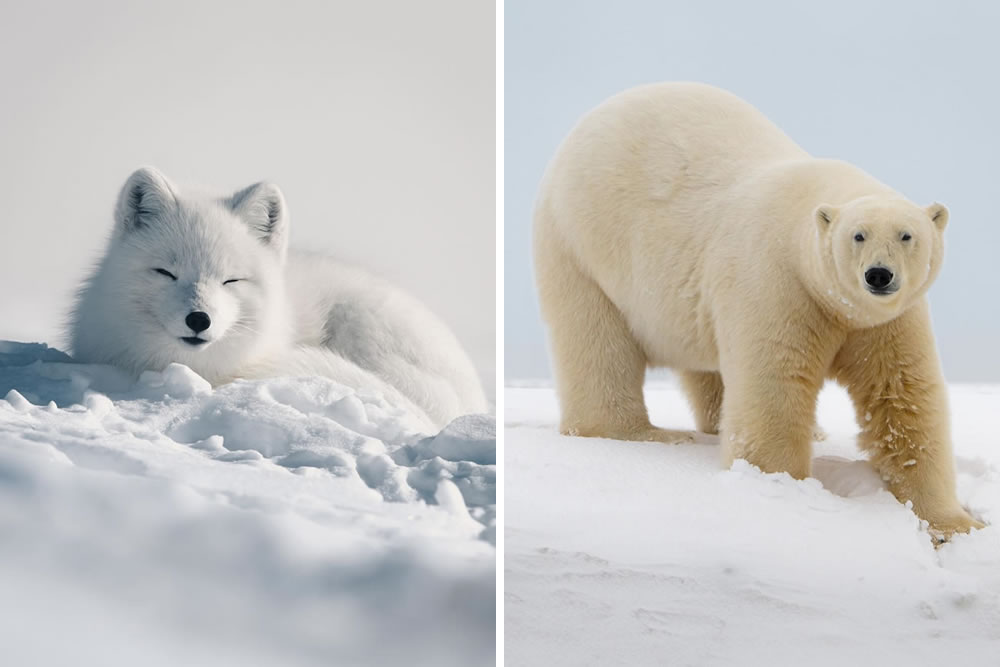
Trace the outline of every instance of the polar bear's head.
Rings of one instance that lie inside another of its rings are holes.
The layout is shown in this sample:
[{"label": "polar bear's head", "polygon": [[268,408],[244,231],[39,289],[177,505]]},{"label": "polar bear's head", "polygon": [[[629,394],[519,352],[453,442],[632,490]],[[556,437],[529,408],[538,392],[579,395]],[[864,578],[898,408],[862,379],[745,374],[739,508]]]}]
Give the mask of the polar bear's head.
[{"label": "polar bear's head", "polygon": [[840,310],[860,324],[877,324],[894,318],[927,291],[939,272],[943,254],[943,232],[948,220],[948,210],[937,202],[923,209],[903,199],[870,196],[854,200],[839,206],[821,205],[814,212],[824,258],[835,274],[835,299]]}]

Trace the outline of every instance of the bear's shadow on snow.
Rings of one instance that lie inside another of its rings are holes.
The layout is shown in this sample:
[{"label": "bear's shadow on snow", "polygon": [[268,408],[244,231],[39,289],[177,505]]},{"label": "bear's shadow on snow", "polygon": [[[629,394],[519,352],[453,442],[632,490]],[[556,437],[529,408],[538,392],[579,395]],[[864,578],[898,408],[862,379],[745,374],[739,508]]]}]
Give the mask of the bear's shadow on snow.
[{"label": "bear's shadow on snow", "polygon": [[[880,490],[888,490],[887,484],[883,481],[877,471],[867,459],[849,459],[837,456],[819,456],[812,459],[810,477],[819,481],[826,490],[835,495],[843,497],[855,497],[873,494]],[[720,445],[719,436],[695,432],[693,445]],[[826,434],[817,434],[816,440],[826,439]]]}]

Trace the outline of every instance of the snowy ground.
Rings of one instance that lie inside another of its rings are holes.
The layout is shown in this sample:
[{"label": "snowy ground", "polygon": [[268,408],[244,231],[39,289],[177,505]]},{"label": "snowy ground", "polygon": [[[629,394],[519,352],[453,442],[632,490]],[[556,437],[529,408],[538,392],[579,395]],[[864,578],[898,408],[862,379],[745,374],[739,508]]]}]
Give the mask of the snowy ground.
[{"label": "snowy ground", "polygon": [[[850,404],[843,390],[829,386],[820,398],[819,423],[829,437],[815,446],[814,480],[794,481],[786,475],[766,475],[740,461],[729,472],[721,469],[716,438],[700,435],[698,444],[674,446],[567,437],[556,434],[557,404],[552,389],[508,388],[505,395],[505,653],[508,666],[559,665],[781,666],[786,665],[1000,665],[1000,528],[992,526],[935,549],[920,520],[892,497],[854,447],[856,428]],[[986,523],[1000,524],[1000,386],[952,386],[951,394],[960,501]],[[646,390],[654,424],[693,429],[693,420],[677,387],[662,385]]]},{"label": "snowy ground", "polygon": [[495,647],[495,419],[488,415],[461,417],[436,437],[417,432],[419,422],[375,396],[358,395],[331,380],[309,378],[238,382],[213,390],[187,367],[175,366],[133,382],[108,367],[72,364],[64,354],[43,346],[0,341],[0,403],[0,665],[462,665],[492,664]]}]

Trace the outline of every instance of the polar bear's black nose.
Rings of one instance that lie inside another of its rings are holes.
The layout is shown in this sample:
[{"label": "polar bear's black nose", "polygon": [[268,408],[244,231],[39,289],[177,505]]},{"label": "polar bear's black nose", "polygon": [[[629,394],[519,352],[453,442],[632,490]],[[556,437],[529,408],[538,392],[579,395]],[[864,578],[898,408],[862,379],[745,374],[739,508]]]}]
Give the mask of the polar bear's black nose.
[{"label": "polar bear's black nose", "polygon": [[888,269],[884,267],[871,267],[865,273],[865,281],[870,287],[876,290],[884,290],[891,282],[893,278],[893,273]]},{"label": "polar bear's black nose", "polygon": [[195,311],[188,314],[185,320],[187,326],[195,332],[199,333],[209,328],[211,324],[210,316],[207,313],[199,311]]}]

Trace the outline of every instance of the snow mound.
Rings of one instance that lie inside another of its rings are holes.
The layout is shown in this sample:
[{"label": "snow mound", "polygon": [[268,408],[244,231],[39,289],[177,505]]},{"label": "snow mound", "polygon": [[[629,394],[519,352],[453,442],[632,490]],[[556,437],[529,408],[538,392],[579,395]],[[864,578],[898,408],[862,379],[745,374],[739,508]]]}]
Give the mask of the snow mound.
[{"label": "snow mound", "polygon": [[[511,492],[505,495],[505,655],[508,665],[696,665],[700,666],[944,664],[959,655],[970,665],[995,664],[1000,646],[1000,501],[999,387],[953,386],[950,400],[957,461],[959,499],[973,514],[992,525],[934,549],[925,524],[886,490],[880,478],[856,450],[854,412],[844,391],[830,386],[820,397],[818,420],[828,437],[815,445],[814,478],[798,481],[785,474],[767,474],[741,460],[723,471],[716,437],[699,435],[695,444],[671,445],[564,437],[557,434],[558,409],[552,389],[510,388],[506,389],[505,476]],[[677,386],[661,386],[645,391],[653,423],[672,428],[694,428],[687,405]]]},{"label": "snow mound", "polygon": [[235,382],[215,389],[188,368],[177,364],[134,380],[110,367],[76,364],[63,353],[43,345],[0,341],[0,441],[0,623],[5,635],[4,664],[304,665],[418,663],[465,665],[492,661],[495,642],[495,418],[484,414],[460,418],[438,435],[424,433],[422,419],[384,401],[323,378],[283,378]]}]

